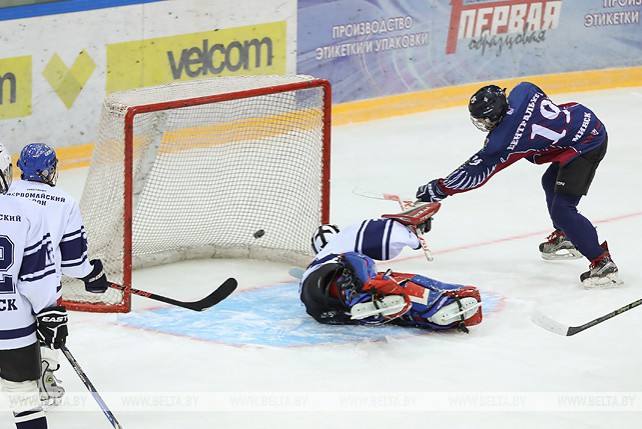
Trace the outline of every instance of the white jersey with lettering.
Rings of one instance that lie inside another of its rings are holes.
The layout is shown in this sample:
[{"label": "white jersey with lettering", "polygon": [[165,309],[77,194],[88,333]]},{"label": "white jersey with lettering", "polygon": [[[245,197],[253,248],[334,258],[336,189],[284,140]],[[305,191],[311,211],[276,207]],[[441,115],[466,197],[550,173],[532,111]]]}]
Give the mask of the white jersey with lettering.
[{"label": "white jersey with lettering", "polygon": [[331,237],[328,243],[316,256],[304,273],[301,282],[312,272],[324,264],[335,260],[340,254],[348,252],[356,252],[367,256],[375,260],[383,261],[392,259],[399,255],[406,246],[416,250],[420,248],[419,238],[413,231],[399,222],[392,219],[382,218],[374,218],[355,223],[341,229],[339,233]]},{"label": "white jersey with lettering", "polygon": [[7,194],[30,199],[40,205],[44,210],[51,233],[51,239],[56,253],[57,269],[58,275],[63,274],[70,277],[81,278],[90,274],[92,270],[87,254],[87,238],[79,207],[75,199],[62,189],[44,183],[24,180],[14,180]]},{"label": "white jersey with lettering", "polygon": [[59,279],[56,273],[55,256],[44,212],[34,202],[18,197],[0,194],[0,349],[4,350],[21,348],[36,342],[36,320],[34,315],[44,308],[56,305]]},{"label": "white jersey with lettering", "polygon": [[330,254],[339,254],[347,252],[355,252],[367,255],[373,259],[382,261],[395,258],[406,246],[417,250],[420,245],[416,234],[399,222],[390,219],[374,218],[355,223],[341,229],[337,235],[332,237],[327,245],[316,256],[315,260],[322,259]]}]

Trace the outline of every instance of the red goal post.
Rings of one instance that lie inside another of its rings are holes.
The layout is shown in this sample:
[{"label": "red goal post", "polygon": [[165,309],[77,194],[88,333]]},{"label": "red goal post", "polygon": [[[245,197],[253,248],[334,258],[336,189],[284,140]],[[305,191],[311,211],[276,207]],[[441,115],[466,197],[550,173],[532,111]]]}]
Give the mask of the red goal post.
[{"label": "red goal post", "polygon": [[89,242],[89,257],[102,259],[109,280],[127,286],[125,291],[110,289],[104,294],[87,294],[81,282],[67,279],[63,285],[63,303],[73,310],[107,312],[128,312],[131,306],[132,273],[134,269],[190,259],[219,257],[255,259],[306,265],[313,257],[309,237],[318,225],[329,221],[331,93],[329,81],[303,75],[279,75],[275,76],[238,76],[196,80],[116,92],[105,98],[98,135],[80,204]]}]

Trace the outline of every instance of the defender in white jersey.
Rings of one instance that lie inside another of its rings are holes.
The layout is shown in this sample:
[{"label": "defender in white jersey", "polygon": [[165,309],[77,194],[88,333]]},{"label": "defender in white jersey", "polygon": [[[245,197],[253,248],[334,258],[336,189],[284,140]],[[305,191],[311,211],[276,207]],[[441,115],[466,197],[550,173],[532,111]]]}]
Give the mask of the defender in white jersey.
[{"label": "defender in white jersey", "polygon": [[[61,276],[63,275],[84,280],[87,292],[102,293],[108,288],[101,260],[89,260],[87,253],[87,239],[79,207],[75,199],[63,190],[55,186],[58,174],[57,165],[58,161],[54,149],[43,143],[32,143],[25,146],[22,150],[17,164],[21,171],[21,179],[13,182],[8,194],[32,200],[40,206],[46,215],[56,258],[58,278],[58,298],[62,296]],[[42,400],[49,405],[59,404],[65,390],[53,373],[59,368],[58,351],[47,348],[42,348],[42,374],[39,382]]]},{"label": "defender in white jersey", "polygon": [[47,421],[41,404],[37,382],[41,370],[39,340],[51,347],[60,347],[67,337],[66,308],[57,305],[57,290],[58,280],[54,253],[44,213],[31,201],[6,194],[12,182],[12,170],[11,159],[4,146],[0,145],[0,379],[4,391],[9,394],[9,404],[15,416],[15,421],[17,429],[46,429]]}]

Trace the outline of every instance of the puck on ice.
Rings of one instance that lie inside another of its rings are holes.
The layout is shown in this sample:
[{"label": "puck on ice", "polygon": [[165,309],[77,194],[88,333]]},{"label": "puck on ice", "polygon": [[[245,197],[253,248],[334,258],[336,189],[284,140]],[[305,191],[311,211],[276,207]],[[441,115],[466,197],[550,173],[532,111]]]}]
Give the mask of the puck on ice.
[{"label": "puck on ice", "polygon": [[257,239],[260,238],[265,234],[265,231],[262,229],[261,229],[257,231],[252,235]]}]

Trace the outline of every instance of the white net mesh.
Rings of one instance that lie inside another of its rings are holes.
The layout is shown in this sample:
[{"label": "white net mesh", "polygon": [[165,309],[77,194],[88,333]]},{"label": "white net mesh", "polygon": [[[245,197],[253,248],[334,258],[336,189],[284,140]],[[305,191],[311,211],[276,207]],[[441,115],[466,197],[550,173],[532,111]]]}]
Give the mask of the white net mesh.
[{"label": "white net mesh", "polygon": [[[106,98],[101,118],[99,134],[80,204],[88,235],[91,258],[102,258],[109,279],[117,283],[123,282],[124,220],[125,207],[129,200],[125,195],[125,116],[130,107],[168,103],[174,107],[135,115],[133,124],[132,233],[133,268],[199,257],[241,257],[305,264],[312,257],[309,236],[322,221],[324,122],[324,87],[318,86],[293,90],[283,87],[272,93],[194,105],[202,97],[234,93],[314,80],[306,75],[228,77],[157,86],[115,93]],[[96,295],[85,293],[81,282],[69,282],[64,287],[65,301],[96,302]],[[121,301],[120,291],[112,290],[99,300],[112,303]]]}]

